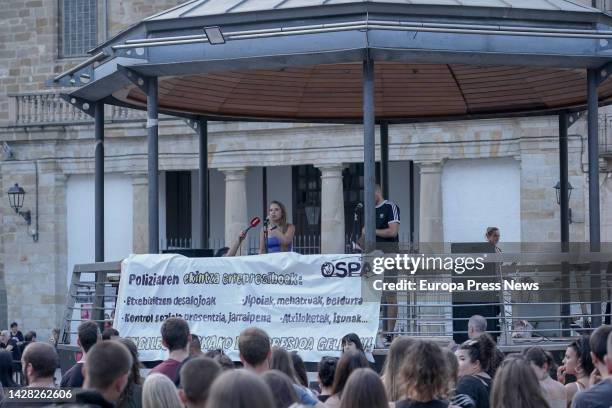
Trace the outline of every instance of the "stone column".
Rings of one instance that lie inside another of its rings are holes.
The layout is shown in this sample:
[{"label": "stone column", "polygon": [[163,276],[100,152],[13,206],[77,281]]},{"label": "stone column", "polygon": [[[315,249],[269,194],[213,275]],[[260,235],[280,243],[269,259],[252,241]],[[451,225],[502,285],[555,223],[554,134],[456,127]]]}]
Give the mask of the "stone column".
[{"label": "stone column", "polygon": [[340,254],[345,252],[345,230],[344,203],[342,175],[343,166],[339,165],[331,165],[327,166],[318,166],[321,172],[321,253],[326,254]]},{"label": "stone column", "polygon": [[133,189],[133,252],[136,254],[143,254],[148,253],[148,179],[146,174],[134,174],[132,179]]},{"label": "stone column", "polygon": [[225,245],[230,246],[233,241],[237,238],[242,230],[246,228],[247,224],[247,203],[246,180],[246,168],[242,167],[233,168],[219,169],[225,176]]},{"label": "stone column", "polygon": [[424,162],[420,163],[420,198],[419,243],[434,243],[439,244],[443,242],[443,229],[442,182],[441,178],[442,162]]}]

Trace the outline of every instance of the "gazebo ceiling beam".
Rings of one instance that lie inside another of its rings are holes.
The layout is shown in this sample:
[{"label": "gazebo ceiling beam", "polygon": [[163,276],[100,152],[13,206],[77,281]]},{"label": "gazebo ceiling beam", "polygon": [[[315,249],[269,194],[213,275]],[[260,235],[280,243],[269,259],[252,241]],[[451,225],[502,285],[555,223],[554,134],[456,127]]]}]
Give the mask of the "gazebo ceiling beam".
[{"label": "gazebo ceiling beam", "polygon": [[[556,115],[566,111],[569,114],[570,126],[582,117],[585,113],[585,106],[576,106],[543,111],[511,112],[496,112],[462,115],[461,117],[453,116],[417,117],[392,117],[384,118],[384,122],[391,124],[409,124],[458,121],[463,120],[481,120],[505,118],[514,118]],[[197,114],[160,109],[158,113],[184,119],[186,124],[196,122],[201,120],[212,121],[260,122],[295,123],[311,123],[315,121],[319,123],[342,124],[358,124],[362,123],[362,118],[350,119],[329,119],[307,118],[286,118],[235,116],[227,116],[211,114]],[[111,96],[103,100],[107,104],[145,111],[147,106],[131,105]]]}]

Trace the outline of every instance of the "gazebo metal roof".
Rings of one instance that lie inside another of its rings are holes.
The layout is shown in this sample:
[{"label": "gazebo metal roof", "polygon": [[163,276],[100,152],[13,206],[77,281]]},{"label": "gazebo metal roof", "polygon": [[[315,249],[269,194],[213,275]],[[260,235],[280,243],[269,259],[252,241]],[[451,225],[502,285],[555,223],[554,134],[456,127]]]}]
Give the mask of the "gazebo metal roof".
[{"label": "gazebo metal roof", "polygon": [[597,9],[565,0],[389,0],[385,1],[376,0],[260,0],[192,0],[144,19],[144,21],[158,21],[178,18],[208,16],[213,15],[221,15],[229,13],[260,12],[260,11],[289,9],[302,7],[327,6],[350,3],[392,3],[412,5],[480,7],[544,10],[598,13]]},{"label": "gazebo metal roof", "polygon": [[[56,83],[82,85],[70,94],[88,100],[145,108],[146,95],[126,77],[124,67],[139,75],[159,78],[159,108],[162,112],[219,119],[358,122],[362,119],[361,65],[366,56],[375,62],[376,118],[393,122],[474,118],[551,113],[564,109],[584,109],[586,101],[586,68],[600,68],[612,59],[612,18],[597,10],[565,0],[407,0],[403,1],[207,0],[193,0],[143,20],[92,51],[95,56],[64,75],[56,77]],[[219,26],[227,42],[216,45],[210,43],[203,30],[206,26]],[[612,102],[612,81],[605,81],[599,88],[600,104]]]}]

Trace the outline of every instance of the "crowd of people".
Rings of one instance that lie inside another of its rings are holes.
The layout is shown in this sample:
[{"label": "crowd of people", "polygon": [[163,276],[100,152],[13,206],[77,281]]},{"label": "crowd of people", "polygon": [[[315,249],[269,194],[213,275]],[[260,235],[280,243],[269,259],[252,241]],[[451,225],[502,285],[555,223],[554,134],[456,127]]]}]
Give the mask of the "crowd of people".
[{"label": "crowd of people", "polygon": [[19,361],[23,352],[23,351],[28,344],[36,341],[36,331],[30,331],[26,332],[25,337],[22,333],[17,322],[13,322],[10,326],[10,330],[0,330],[0,350],[9,352],[13,360]]},{"label": "crowd of people", "polygon": [[[348,334],[342,340],[341,357],[323,357],[318,366],[317,385],[310,384],[304,363],[299,354],[274,346],[266,332],[256,327],[244,329],[237,340],[241,364],[234,364],[222,350],[202,351],[198,336],[191,334],[187,322],[180,318],[169,318],[161,326],[162,345],[168,350],[167,359],[156,366],[143,378],[136,345],[113,330],[105,330],[104,337],[95,321],[83,321],[78,328],[77,339],[81,352],[80,360],[57,381],[58,356],[55,347],[48,342],[32,341],[25,345],[20,356],[25,387],[53,388],[59,386],[79,389],[74,400],[65,407],[136,408],[298,408],[302,407],[355,408],[609,408],[612,404],[612,326],[601,326],[589,336],[582,336],[568,346],[561,366],[557,370],[551,355],[540,347],[532,347],[520,353],[503,356],[484,327],[478,327],[480,318],[471,319],[470,339],[452,350],[433,342],[403,336],[395,337],[389,349],[381,375],[372,370],[357,334]],[[12,350],[0,351],[0,379],[2,387],[18,387],[14,380]],[[27,406],[45,406],[49,403],[24,404],[4,399],[0,407]]]}]

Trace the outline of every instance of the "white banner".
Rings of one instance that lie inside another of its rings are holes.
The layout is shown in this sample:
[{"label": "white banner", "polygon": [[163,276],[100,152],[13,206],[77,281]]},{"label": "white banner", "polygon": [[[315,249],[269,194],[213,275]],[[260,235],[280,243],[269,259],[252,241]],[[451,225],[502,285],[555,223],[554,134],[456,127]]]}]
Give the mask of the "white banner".
[{"label": "white banner", "polygon": [[298,352],[305,361],[318,362],[322,356],[340,355],[340,340],[345,334],[355,332],[361,339],[367,352],[374,348],[379,321],[380,301],[364,301],[360,276],[361,260],[359,255],[301,255],[294,253],[277,253],[257,256],[210,258],[188,258],[175,254],[153,255],[132,255],[123,262],[114,325],[123,337],[131,338],[137,344],[141,361],[164,360],[168,354],[161,344],[160,328],[166,317],[181,316],[188,322],[192,335],[200,336],[203,350],[222,349],[234,360],[238,360],[237,340],[240,332],[247,327],[256,326],[266,331],[275,345]]}]

